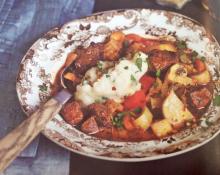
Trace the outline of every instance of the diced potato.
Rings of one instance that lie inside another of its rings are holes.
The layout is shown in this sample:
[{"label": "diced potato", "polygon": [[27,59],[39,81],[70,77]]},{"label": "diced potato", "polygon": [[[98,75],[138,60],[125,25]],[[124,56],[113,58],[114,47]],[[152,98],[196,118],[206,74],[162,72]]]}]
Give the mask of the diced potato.
[{"label": "diced potato", "polygon": [[210,74],[206,69],[205,71],[199,74],[191,76],[192,79],[195,80],[196,83],[199,84],[206,84],[210,82],[211,80]]},{"label": "diced potato", "polygon": [[161,98],[159,97],[151,97],[150,100],[152,109],[159,108],[162,106],[162,102],[163,102]]},{"label": "diced potato", "polygon": [[153,132],[156,136],[160,138],[166,136],[171,133],[172,133],[173,130],[171,125],[167,119],[164,119],[153,123],[151,127]]},{"label": "diced potato", "polygon": [[134,121],[135,125],[145,130],[149,128],[152,122],[153,118],[153,116],[149,109],[146,107],[145,106],[143,113]]},{"label": "diced potato", "polygon": [[174,64],[170,69],[167,75],[167,78],[170,82],[177,83],[184,85],[193,85],[194,83],[192,79],[188,77],[187,76],[187,70],[183,65],[179,64]]},{"label": "diced potato", "polygon": [[162,109],[164,116],[174,128],[178,128],[182,127],[185,123],[187,121],[191,121],[195,118],[194,117],[191,113],[184,105],[182,102],[177,96],[173,90],[172,89],[170,93],[168,96],[165,100],[163,104]]}]

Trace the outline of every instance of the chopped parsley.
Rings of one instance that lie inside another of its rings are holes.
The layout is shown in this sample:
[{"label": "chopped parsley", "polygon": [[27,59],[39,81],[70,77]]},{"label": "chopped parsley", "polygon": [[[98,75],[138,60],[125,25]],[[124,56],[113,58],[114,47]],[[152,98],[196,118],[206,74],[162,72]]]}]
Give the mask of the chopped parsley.
[{"label": "chopped parsley", "polygon": [[206,59],[203,55],[200,59],[201,59],[204,63]]},{"label": "chopped parsley", "polygon": [[103,69],[103,65],[101,61],[98,61],[97,66],[99,70],[102,70]]},{"label": "chopped parsley", "polygon": [[137,58],[135,63],[139,70],[141,71],[142,69],[142,59],[139,57]]},{"label": "chopped parsley", "polygon": [[102,98],[103,100],[107,100],[108,98],[104,96]]},{"label": "chopped parsley", "polygon": [[105,75],[107,79],[108,78],[111,76],[108,74]]},{"label": "chopped parsley", "polygon": [[194,50],[191,54],[193,62],[194,61],[196,60],[194,59],[199,59],[204,62],[205,62],[206,58],[203,56],[199,57],[199,54],[195,51]]},{"label": "chopped parsley", "polygon": [[160,77],[161,73],[161,70],[159,68],[156,72],[156,77]]},{"label": "chopped parsley", "polygon": [[142,108],[140,107],[138,107],[134,109],[133,112],[136,113],[140,113],[142,110]]},{"label": "chopped parsley", "polygon": [[194,50],[191,54],[192,60],[195,61],[195,60],[198,56],[198,53],[195,51]]},{"label": "chopped parsley", "polygon": [[199,54],[195,51],[192,52],[192,57],[197,57],[198,55]]},{"label": "chopped parsley", "polygon": [[120,112],[122,113],[118,113],[114,118],[113,116],[112,122],[113,126],[117,127],[118,128],[122,128],[123,126],[123,118],[125,114],[124,112]]},{"label": "chopped parsley", "polygon": [[213,101],[213,105],[216,106],[220,106],[220,95],[216,95]]},{"label": "chopped parsley", "polygon": [[132,74],[130,77],[131,81],[136,82],[136,80],[134,76]]},{"label": "chopped parsley", "polygon": [[186,49],[187,47],[187,45],[185,41],[181,40],[179,41],[177,41],[177,47],[180,49]]},{"label": "chopped parsley", "polygon": [[125,70],[129,70],[127,69],[130,67],[126,66],[124,68]]}]

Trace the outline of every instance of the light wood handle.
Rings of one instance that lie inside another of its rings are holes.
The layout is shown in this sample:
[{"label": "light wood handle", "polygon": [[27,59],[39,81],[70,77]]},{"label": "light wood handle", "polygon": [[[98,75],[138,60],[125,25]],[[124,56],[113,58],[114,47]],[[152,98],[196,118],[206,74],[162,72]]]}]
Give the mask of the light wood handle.
[{"label": "light wood handle", "polygon": [[19,154],[40,132],[45,126],[47,122],[59,112],[62,106],[59,102],[52,98],[29,117],[2,139],[0,141],[0,172],[3,172],[7,167]]}]

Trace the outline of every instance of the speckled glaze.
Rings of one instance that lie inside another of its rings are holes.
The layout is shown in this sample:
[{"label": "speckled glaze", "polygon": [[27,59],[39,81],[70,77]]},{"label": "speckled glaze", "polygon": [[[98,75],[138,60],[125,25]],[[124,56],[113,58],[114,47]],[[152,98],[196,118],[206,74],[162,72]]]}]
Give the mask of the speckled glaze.
[{"label": "speckled glaze", "polygon": [[[101,42],[113,31],[121,30],[125,33],[135,33],[151,37],[167,38],[173,40],[177,38],[186,41],[188,46],[207,58],[208,66],[214,79],[215,89],[215,94],[220,93],[219,74],[220,47],[212,35],[206,32],[204,28],[195,21],[185,16],[176,13],[164,11],[144,9],[138,9],[134,10],[117,10],[100,13],[81,19],[69,22],[60,28],[56,28],[50,31],[37,41],[29,50],[24,57],[21,63],[16,85],[19,100],[23,109],[28,115],[36,109],[40,104],[45,102],[51,95],[51,88],[57,73],[64,63],[68,53],[80,45],[87,46],[92,42]],[[202,117],[198,126],[192,129],[187,129],[176,134],[160,140],[156,140],[140,142],[119,142],[103,140],[85,134],[65,122],[59,114],[47,124],[43,132],[48,138],[67,149],[85,155],[97,158],[118,161],[144,161],[164,158],[183,153],[196,148],[206,143],[217,135],[220,130],[220,113],[219,108],[211,105],[206,114]]]}]

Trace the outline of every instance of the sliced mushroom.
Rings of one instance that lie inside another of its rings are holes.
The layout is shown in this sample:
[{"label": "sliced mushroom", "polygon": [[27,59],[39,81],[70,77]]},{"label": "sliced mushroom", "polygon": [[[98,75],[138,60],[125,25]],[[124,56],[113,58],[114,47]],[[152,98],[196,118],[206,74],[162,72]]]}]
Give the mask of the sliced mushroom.
[{"label": "sliced mushroom", "polygon": [[185,107],[183,103],[177,96],[173,90],[172,89],[170,93],[168,96],[165,100],[163,104],[162,109],[164,116],[174,128],[179,128],[183,126],[186,121],[190,121],[194,120],[194,117],[189,110]]},{"label": "sliced mushroom", "polygon": [[188,77],[187,76],[187,70],[183,65],[176,63],[178,64],[174,64],[170,69],[167,75],[167,80],[173,83],[177,83],[183,85],[192,85],[194,84],[193,79],[192,79]]}]

